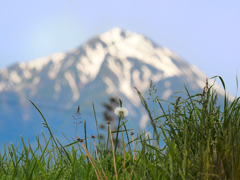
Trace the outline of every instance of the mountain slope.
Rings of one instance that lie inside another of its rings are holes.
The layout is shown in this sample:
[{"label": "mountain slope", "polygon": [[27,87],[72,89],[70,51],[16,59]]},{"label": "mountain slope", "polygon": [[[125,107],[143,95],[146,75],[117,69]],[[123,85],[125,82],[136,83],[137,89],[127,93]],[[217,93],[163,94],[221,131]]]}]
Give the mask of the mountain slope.
[{"label": "mountain slope", "polygon": [[[74,127],[72,124],[72,114],[74,114],[79,104],[81,105],[82,120],[87,120],[87,124],[89,129],[88,134],[95,133],[95,123],[92,108],[92,101],[95,105],[98,119],[100,122],[102,118],[101,112],[103,111],[102,102],[107,101],[109,96],[113,96],[121,98],[124,102],[124,106],[128,108],[130,112],[128,126],[132,128],[138,129],[138,127],[145,128],[148,121],[148,117],[142,106],[134,87],[135,85],[145,96],[149,96],[148,91],[150,80],[152,80],[158,90],[158,94],[162,99],[169,100],[173,92],[180,91],[184,91],[184,83],[191,93],[201,92],[204,85],[206,76],[197,67],[188,64],[175,53],[164,47],[159,47],[150,40],[142,35],[115,28],[90,40],[83,45],[79,49],[74,49],[66,53],[57,53],[44,58],[40,58],[24,63],[15,64],[6,69],[0,70],[0,107],[1,111],[0,118],[0,142],[7,141],[17,142],[20,135],[27,136],[39,133],[42,128],[41,123],[41,117],[27,99],[31,99],[42,111],[52,128],[56,130],[56,136],[62,131],[69,136],[74,136]],[[83,135],[81,130],[78,135]],[[81,125],[78,129],[83,129]]]}]

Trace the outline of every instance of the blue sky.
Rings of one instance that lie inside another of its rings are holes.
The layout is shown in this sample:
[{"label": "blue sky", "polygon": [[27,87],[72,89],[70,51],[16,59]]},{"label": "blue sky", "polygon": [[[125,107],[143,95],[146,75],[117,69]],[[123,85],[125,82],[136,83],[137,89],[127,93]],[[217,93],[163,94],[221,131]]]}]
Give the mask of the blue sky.
[{"label": "blue sky", "polygon": [[165,46],[177,53],[189,63],[195,65],[209,76],[220,75],[224,78],[228,90],[235,95],[236,89],[236,80],[237,71],[240,66],[240,55],[239,51],[240,43],[240,1],[212,0],[203,0],[199,1],[187,0],[169,0],[165,1],[159,0],[110,0],[40,0],[36,0],[32,1],[28,0],[0,0],[0,40],[1,44],[0,53],[0,68],[4,68],[16,62],[27,61],[54,53],[59,51],[64,52],[81,45],[93,36],[100,34],[114,27],[119,27],[123,29],[140,33],[148,37],[160,46]]}]

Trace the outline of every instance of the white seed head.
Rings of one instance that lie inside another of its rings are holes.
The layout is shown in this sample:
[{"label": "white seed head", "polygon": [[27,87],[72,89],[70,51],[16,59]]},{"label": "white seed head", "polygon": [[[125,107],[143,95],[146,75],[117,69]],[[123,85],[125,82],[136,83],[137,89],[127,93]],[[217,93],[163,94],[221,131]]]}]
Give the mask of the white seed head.
[{"label": "white seed head", "polygon": [[121,107],[117,107],[115,110],[115,114],[118,116],[123,115],[123,117],[126,117],[128,114],[128,110],[127,109],[122,107],[121,109]]}]

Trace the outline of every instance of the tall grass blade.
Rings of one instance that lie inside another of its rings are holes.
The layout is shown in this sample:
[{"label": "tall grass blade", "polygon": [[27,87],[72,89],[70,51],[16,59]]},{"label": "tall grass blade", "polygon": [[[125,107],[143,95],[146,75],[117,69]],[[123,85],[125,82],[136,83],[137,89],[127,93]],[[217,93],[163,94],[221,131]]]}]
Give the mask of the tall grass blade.
[{"label": "tall grass blade", "polygon": [[[48,130],[50,134],[50,135],[54,142],[57,148],[59,149],[54,137],[48,124],[45,118],[41,112],[35,104],[30,100],[29,100],[32,104],[37,110],[39,112],[43,119],[45,123],[44,124],[45,126]],[[60,149],[59,152],[61,153]]]},{"label": "tall grass blade", "polygon": [[[136,89],[142,104],[148,113],[149,117],[150,117],[150,121],[153,128],[155,135],[156,133],[156,139],[158,140],[159,139],[159,135],[156,124],[155,123],[152,117],[151,113],[145,100],[139,90],[135,87],[134,88]],[[157,141],[157,143],[159,147],[159,141]]]}]

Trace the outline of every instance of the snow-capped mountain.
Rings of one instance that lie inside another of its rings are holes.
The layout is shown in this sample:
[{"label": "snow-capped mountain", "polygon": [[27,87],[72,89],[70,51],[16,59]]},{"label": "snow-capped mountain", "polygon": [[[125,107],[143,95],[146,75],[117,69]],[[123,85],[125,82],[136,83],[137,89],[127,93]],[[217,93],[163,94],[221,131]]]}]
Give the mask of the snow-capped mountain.
[{"label": "snow-capped mountain", "polygon": [[[160,47],[144,36],[140,34],[122,30],[118,28],[114,28],[101,35],[94,37],[79,48],[73,49],[66,53],[57,53],[43,58],[39,58],[32,61],[15,64],[5,69],[0,69],[0,143],[2,144],[4,140],[14,142],[19,141],[21,135],[25,136],[27,135],[40,134],[42,118],[27,99],[31,99],[39,108],[43,112],[51,127],[55,130],[57,134],[62,131],[70,136],[74,136],[74,125],[72,125],[72,114],[74,114],[79,104],[81,107],[82,120],[86,120],[90,132],[94,132],[95,128],[95,122],[92,107],[94,101],[97,114],[98,122],[102,119],[101,111],[103,110],[101,103],[107,100],[109,96],[119,97],[124,101],[123,105],[129,109],[129,126],[137,129],[146,127],[148,121],[148,117],[142,106],[136,91],[133,87],[136,86],[147,98],[150,81],[151,79],[158,89],[157,93],[159,97],[166,100],[170,100],[170,96],[177,91],[184,91],[184,84],[188,87],[190,92],[194,93],[201,92],[205,84],[205,80],[206,76],[195,66],[187,63],[175,53],[164,47]],[[79,124],[79,129],[83,129]]]}]

